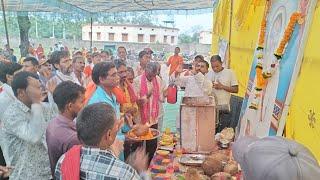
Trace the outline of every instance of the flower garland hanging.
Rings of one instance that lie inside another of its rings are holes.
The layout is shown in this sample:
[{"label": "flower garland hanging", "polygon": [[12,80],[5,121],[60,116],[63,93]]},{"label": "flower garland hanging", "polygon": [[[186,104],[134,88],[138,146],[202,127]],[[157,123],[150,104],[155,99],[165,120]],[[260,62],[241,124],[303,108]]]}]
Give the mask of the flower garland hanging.
[{"label": "flower garland hanging", "polygon": [[260,27],[258,43],[258,48],[257,46],[255,55],[256,53],[257,64],[255,68],[256,72],[256,84],[254,90],[254,98],[251,103],[249,107],[250,109],[254,109],[257,110],[261,97],[261,91],[265,84],[265,80],[263,77],[263,57],[264,59],[263,53],[265,42],[266,27],[267,23],[266,16],[267,18],[267,13],[269,10],[270,4],[268,0],[266,6],[266,7],[262,21]]},{"label": "flower garland hanging", "polygon": [[274,58],[272,61],[271,65],[265,69],[263,69],[263,61],[264,63],[263,57],[264,59],[263,52],[265,43],[266,25],[267,21],[266,20],[267,13],[270,6],[269,5],[271,4],[267,4],[267,11],[265,12],[264,17],[261,23],[258,44],[258,46],[256,50],[257,66],[256,64],[256,81],[255,90],[254,94],[255,94],[254,98],[251,103],[249,107],[251,109],[257,110],[258,109],[261,98],[261,92],[265,85],[268,78],[272,77],[278,66],[279,62],[282,58],[284,53],[285,48],[287,44],[291,38],[293,31],[295,27],[296,23],[302,24],[303,22],[303,17],[301,13],[300,12],[296,12],[291,15],[289,23],[286,28],[284,34],[283,38],[281,40],[279,45],[274,54]]},{"label": "flower garland hanging", "polygon": [[266,79],[271,78],[274,73],[279,62],[282,58],[284,53],[284,50],[287,44],[291,38],[293,32],[295,27],[296,23],[302,24],[303,22],[303,17],[301,13],[300,12],[296,12],[291,15],[291,16],[288,24],[286,28],[283,36],[281,40],[279,45],[274,54],[274,58],[270,67],[266,69],[267,70],[263,72],[263,77]]}]

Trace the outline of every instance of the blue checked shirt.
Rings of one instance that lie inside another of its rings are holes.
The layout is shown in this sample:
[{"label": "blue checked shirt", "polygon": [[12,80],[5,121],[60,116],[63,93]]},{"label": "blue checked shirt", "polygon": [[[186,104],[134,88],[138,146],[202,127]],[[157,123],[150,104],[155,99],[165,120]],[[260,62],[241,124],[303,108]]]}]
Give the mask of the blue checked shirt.
[{"label": "blue checked shirt", "polygon": [[[142,179],[136,171],[131,166],[116,158],[111,151],[98,149],[99,148],[82,147],[81,151],[80,166],[80,179],[83,180],[138,180]],[[64,155],[62,155],[59,160],[56,167],[54,176],[56,180],[62,180],[61,167],[64,157]]]}]

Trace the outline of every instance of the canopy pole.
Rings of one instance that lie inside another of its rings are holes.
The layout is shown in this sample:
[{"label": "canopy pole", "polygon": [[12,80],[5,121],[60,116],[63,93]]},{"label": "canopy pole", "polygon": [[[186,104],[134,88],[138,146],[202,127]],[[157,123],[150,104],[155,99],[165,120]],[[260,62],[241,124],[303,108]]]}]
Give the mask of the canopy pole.
[{"label": "canopy pole", "polygon": [[232,28],[232,24],[233,16],[232,18],[233,14],[233,0],[231,0],[230,5],[230,15],[229,30],[229,37],[228,41],[229,39],[228,52],[228,58],[227,67],[230,68],[231,60],[231,42]]},{"label": "canopy pole", "polygon": [[93,34],[93,29],[92,31],[93,27],[93,19],[91,16],[90,21],[91,22],[90,27],[91,31],[90,36],[90,49],[92,52],[93,48],[92,50],[93,42],[93,38],[92,40]]},{"label": "canopy pole", "polygon": [[7,45],[10,50],[9,36],[8,33],[7,24],[5,10],[4,4],[4,0],[1,0],[3,14],[5,29],[6,35]]}]

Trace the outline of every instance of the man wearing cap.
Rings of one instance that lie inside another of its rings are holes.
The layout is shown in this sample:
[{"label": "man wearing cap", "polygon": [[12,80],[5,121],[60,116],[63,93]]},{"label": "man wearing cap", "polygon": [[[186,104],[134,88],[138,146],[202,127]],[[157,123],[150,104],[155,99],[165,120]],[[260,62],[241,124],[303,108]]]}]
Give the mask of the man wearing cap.
[{"label": "man wearing cap", "polygon": [[243,172],[244,179],[249,180],[317,180],[320,176],[320,166],[312,153],[305,147],[303,145],[291,140],[278,136],[267,137],[260,139],[256,137],[248,136],[244,137],[241,137],[233,144],[232,149],[234,159],[239,163]]},{"label": "man wearing cap", "polygon": [[39,75],[39,79],[42,85],[45,87],[48,81],[52,76],[52,71],[51,66],[48,61],[49,60],[44,57],[39,60],[39,71],[38,69]]},{"label": "man wearing cap", "polygon": [[144,48],[144,52],[145,51],[152,57],[153,52],[154,53],[151,48],[147,47],[148,48]]},{"label": "man wearing cap", "polygon": [[182,65],[183,63],[183,59],[180,55],[179,57],[180,49],[179,47],[176,47],[174,51],[174,55],[170,57],[167,63],[168,68],[170,65],[169,76],[171,76],[174,71],[180,66],[178,65]]}]

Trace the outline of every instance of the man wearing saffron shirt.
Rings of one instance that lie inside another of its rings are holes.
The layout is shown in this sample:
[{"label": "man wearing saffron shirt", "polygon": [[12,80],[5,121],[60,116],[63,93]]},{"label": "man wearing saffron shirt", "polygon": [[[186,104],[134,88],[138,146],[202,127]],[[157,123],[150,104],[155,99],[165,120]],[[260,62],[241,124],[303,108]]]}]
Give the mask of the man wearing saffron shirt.
[{"label": "man wearing saffron shirt", "polygon": [[179,57],[180,49],[179,47],[176,47],[174,53],[174,55],[170,57],[167,63],[168,68],[170,65],[169,76],[171,76],[174,71],[180,66],[178,65],[182,65],[183,63],[183,59],[180,55]]},{"label": "man wearing saffron shirt", "polygon": [[50,122],[47,128],[46,133],[46,140],[47,144],[51,170],[53,176],[56,164],[61,155],[62,155],[75,145],[81,144],[77,137],[76,126],[73,121],[77,116],[78,112],[82,109],[84,101],[84,95],[85,89],[81,86],[77,84],[70,81],[65,81],[58,85],[53,93],[54,100],[58,107],[60,113]]}]

